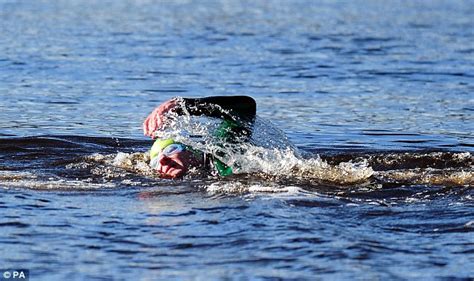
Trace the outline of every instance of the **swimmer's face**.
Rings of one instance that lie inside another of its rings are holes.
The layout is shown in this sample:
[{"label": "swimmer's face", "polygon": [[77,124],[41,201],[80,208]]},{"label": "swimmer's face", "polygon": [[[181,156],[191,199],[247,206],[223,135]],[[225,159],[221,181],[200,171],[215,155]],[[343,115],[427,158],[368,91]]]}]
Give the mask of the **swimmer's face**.
[{"label": "swimmer's face", "polygon": [[201,166],[201,162],[193,152],[186,150],[180,145],[175,145],[173,144],[164,149],[157,157],[156,169],[162,178],[178,178],[184,176],[188,172],[190,168],[195,167]]}]

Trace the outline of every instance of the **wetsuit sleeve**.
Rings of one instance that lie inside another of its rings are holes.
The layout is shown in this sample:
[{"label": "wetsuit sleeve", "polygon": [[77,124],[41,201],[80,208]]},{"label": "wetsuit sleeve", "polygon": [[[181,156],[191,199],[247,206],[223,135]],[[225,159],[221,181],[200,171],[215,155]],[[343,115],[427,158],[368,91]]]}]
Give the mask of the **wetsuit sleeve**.
[{"label": "wetsuit sleeve", "polygon": [[185,108],[191,115],[202,115],[219,118],[226,120],[241,121],[253,121],[256,114],[256,103],[253,98],[246,96],[213,96],[215,97],[195,98],[183,98]]},{"label": "wetsuit sleeve", "polygon": [[216,137],[227,142],[235,143],[236,142],[246,142],[250,140],[256,115],[256,103],[253,98],[246,96],[213,96],[215,97],[195,98],[197,99],[187,98],[183,99],[185,109],[192,115],[203,115],[222,119],[223,121],[221,125],[215,133]]}]

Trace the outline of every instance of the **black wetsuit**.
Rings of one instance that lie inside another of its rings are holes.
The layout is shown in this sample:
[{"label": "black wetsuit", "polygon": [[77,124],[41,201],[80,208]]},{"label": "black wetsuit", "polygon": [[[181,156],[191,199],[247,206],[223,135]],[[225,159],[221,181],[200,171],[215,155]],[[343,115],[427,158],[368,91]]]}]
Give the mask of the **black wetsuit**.
[{"label": "black wetsuit", "polygon": [[[210,117],[221,118],[223,122],[219,130],[216,132],[217,136],[229,142],[248,141],[251,137],[253,122],[254,124],[256,113],[256,103],[253,98],[246,96],[213,96],[215,97],[195,98],[183,98],[184,106],[189,113],[189,114],[198,116],[202,115]],[[177,114],[182,114],[182,108],[178,108]]]}]

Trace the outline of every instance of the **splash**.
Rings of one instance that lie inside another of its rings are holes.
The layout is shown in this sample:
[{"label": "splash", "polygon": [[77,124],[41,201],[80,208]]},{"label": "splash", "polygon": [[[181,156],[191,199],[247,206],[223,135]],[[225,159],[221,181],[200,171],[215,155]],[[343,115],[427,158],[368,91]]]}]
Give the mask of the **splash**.
[{"label": "splash", "polygon": [[350,184],[364,181],[372,176],[373,172],[367,161],[355,162],[343,162],[336,165],[332,165],[321,159],[319,155],[314,158],[304,159],[289,149],[283,150],[275,149],[268,149],[254,146],[247,149],[243,155],[234,155],[235,157],[231,163],[241,168],[238,171],[242,173],[249,173],[258,172],[282,178],[291,178],[311,180],[315,183],[320,182],[332,182],[342,184]]},{"label": "splash", "polygon": [[89,169],[92,174],[108,179],[119,178],[123,178],[129,175],[134,175],[151,176],[155,174],[149,165],[149,153],[145,152],[129,153],[119,152],[115,154],[103,154],[97,153],[84,157],[82,161],[72,164],[65,167],[70,169],[75,168],[83,168]]},{"label": "splash", "polygon": [[184,115],[177,116],[171,112],[168,116],[168,126],[156,134],[161,138],[171,138],[178,141],[212,155],[232,167],[235,174],[261,174],[268,178],[270,176],[277,180],[284,178],[303,179],[316,183],[323,182],[332,182],[340,184],[351,184],[365,181],[372,176],[373,172],[367,161],[354,162],[350,161],[333,165],[327,163],[318,156],[310,159],[304,159],[296,147],[290,142],[285,134],[269,121],[262,118],[257,117],[253,125],[253,132],[250,141],[246,142],[226,143],[215,136],[214,132],[218,127],[221,121],[214,118],[190,116],[184,109]]},{"label": "splash", "polygon": [[[188,111],[184,105],[184,101],[178,98],[178,104],[181,114],[174,112],[168,112],[165,117],[166,121],[166,126],[161,130],[154,133],[157,138],[171,138],[175,140],[197,148],[209,153],[223,152],[225,154],[245,149],[243,142],[240,144],[230,144],[219,138],[215,133],[221,124],[222,119],[203,116],[192,116]],[[267,148],[290,149],[295,153],[298,151],[288,139],[283,131],[280,130],[269,121],[257,116],[252,124],[252,136],[249,143],[256,146]],[[230,112],[216,106],[222,113],[222,115],[231,115]],[[237,136],[237,143],[240,141]]]}]

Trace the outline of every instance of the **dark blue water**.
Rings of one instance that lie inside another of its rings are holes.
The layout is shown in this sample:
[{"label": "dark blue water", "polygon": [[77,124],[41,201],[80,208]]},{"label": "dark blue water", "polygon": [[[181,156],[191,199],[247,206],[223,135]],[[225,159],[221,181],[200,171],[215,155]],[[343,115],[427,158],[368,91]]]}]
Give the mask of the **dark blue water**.
[{"label": "dark blue water", "polygon": [[[204,1],[0,1],[0,226],[0,268],[30,268],[31,280],[222,280],[287,280],[342,279],[385,280],[474,278],[474,1]],[[192,178],[175,181],[158,179],[148,167],[146,152],[151,142],[141,135],[141,122],[154,107],[174,96],[198,97],[214,95],[249,95],[258,102],[258,115],[283,131],[302,154],[302,159],[281,150],[261,160],[259,172],[240,174],[226,179]]]}]

